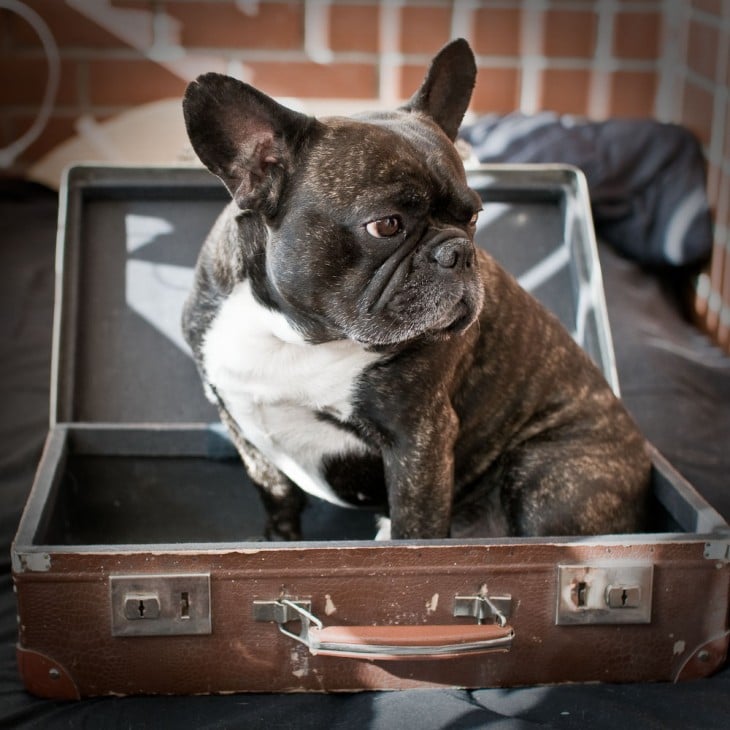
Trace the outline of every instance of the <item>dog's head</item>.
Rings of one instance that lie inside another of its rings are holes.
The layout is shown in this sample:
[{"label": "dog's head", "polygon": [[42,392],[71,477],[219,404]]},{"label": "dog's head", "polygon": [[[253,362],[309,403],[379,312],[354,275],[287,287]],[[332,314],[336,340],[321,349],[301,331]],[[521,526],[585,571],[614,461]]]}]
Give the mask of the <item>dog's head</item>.
[{"label": "dog's head", "polygon": [[202,162],[225,183],[245,220],[255,215],[265,222],[267,234],[258,251],[258,275],[248,271],[259,297],[282,311],[293,326],[312,342],[348,338],[370,345],[392,345],[423,336],[441,336],[465,331],[479,315],[483,294],[472,235],[481,200],[467,185],[464,169],[453,142],[470,99],[476,72],[474,57],[465,40],[451,42],[435,58],[420,88],[405,106],[392,112],[365,114],[352,118],[315,119],[283,107],[257,89],[227,76],[206,73],[188,86],[183,106],[190,141]]}]

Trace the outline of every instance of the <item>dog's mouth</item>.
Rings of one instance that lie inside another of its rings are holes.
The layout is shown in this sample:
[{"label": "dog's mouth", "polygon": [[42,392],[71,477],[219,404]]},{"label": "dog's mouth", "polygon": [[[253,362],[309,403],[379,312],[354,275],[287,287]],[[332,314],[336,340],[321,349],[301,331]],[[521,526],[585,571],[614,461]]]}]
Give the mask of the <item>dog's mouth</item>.
[{"label": "dog's mouth", "polygon": [[462,334],[471,326],[479,313],[483,296],[481,281],[474,262],[460,271],[444,272],[429,258],[428,252],[416,244],[400,250],[380,267],[372,279],[362,301],[364,317],[361,324],[367,323],[359,333],[358,340],[376,345],[393,344],[407,341],[423,335],[439,337]]},{"label": "dog's mouth", "polygon": [[449,334],[461,334],[469,328],[475,319],[475,311],[462,298],[455,308],[455,317],[451,324],[444,328],[444,331]]},{"label": "dog's mouth", "polygon": [[429,325],[424,322],[423,333],[437,338],[463,334],[474,322],[478,315],[481,299],[472,297],[469,292],[465,292],[463,296],[453,304],[444,304],[442,313]]}]

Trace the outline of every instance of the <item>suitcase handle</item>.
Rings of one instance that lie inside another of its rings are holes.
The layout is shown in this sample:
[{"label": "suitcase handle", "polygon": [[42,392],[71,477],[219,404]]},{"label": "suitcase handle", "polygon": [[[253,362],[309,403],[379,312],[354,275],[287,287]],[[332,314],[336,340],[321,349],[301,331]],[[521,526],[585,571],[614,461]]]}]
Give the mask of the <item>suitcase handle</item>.
[{"label": "suitcase handle", "polygon": [[302,606],[293,601],[282,599],[280,603],[293,611],[301,621],[301,631],[298,635],[285,628],[283,623],[279,623],[279,630],[284,634],[308,647],[312,655],[319,655],[372,660],[433,659],[442,659],[509,650],[514,636],[514,629],[506,624],[436,625],[336,626],[324,627],[321,621]]}]

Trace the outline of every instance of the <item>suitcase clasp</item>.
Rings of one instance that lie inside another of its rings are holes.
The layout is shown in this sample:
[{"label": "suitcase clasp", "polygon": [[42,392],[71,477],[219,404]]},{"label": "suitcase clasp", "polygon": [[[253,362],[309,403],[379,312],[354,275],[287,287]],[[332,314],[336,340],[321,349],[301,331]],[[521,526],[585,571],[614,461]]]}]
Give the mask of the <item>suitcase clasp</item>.
[{"label": "suitcase clasp", "polygon": [[558,582],[556,616],[556,625],[618,624],[646,624],[651,623],[653,574],[653,565],[649,563],[637,563],[616,560],[612,562],[558,566]]},{"label": "suitcase clasp", "polygon": [[210,576],[206,573],[196,574],[159,574],[111,575],[109,581],[112,636],[117,637],[163,636],[178,635],[207,635],[212,633]]}]

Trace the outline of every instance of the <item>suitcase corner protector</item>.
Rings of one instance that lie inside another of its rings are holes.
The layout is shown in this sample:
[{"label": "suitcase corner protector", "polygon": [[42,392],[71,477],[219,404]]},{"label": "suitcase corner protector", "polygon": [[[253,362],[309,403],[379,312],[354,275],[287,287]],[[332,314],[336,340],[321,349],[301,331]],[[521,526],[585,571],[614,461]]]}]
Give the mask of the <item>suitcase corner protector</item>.
[{"label": "suitcase corner protector", "polygon": [[80,693],[76,684],[68,671],[59,663],[42,653],[17,645],[16,650],[17,664],[21,678],[26,689],[32,694],[49,699],[74,700],[80,699]]},{"label": "suitcase corner protector", "polygon": [[692,653],[685,657],[674,675],[674,682],[687,681],[703,678],[711,675],[723,666],[728,657],[728,645],[730,641],[730,631],[725,631],[722,635],[714,637],[697,647]]}]

